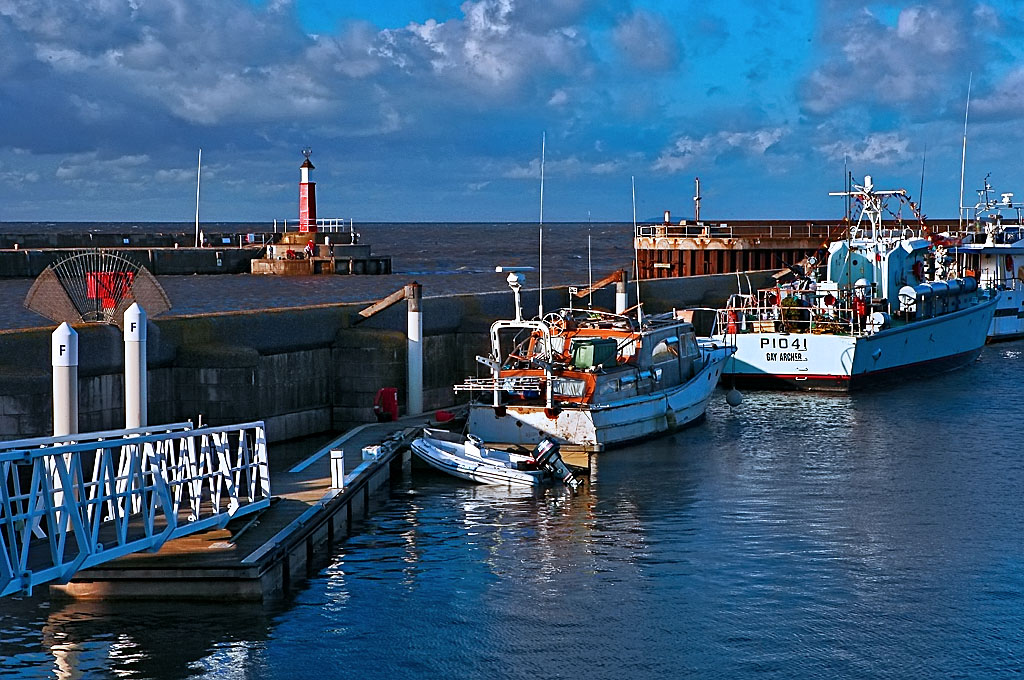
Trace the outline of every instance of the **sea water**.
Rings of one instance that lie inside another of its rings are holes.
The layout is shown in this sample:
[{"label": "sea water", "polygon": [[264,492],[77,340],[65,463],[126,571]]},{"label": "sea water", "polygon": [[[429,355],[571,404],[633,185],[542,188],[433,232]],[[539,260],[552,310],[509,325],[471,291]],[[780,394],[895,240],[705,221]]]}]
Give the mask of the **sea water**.
[{"label": "sea water", "polygon": [[741,406],[731,409],[719,390],[703,423],[684,431],[599,455],[584,490],[575,496],[558,487],[537,492],[475,486],[417,468],[401,479],[356,535],[337,546],[328,564],[279,605],[52,603],[44,597],[0,600],[0,675],[13,677],[226,678],[639,678],[1002,677],[1024,671],[1024,453],[1021,442],[1023,342],[987,346],[978,363],[931,379],[850,395],[748,392]]}]

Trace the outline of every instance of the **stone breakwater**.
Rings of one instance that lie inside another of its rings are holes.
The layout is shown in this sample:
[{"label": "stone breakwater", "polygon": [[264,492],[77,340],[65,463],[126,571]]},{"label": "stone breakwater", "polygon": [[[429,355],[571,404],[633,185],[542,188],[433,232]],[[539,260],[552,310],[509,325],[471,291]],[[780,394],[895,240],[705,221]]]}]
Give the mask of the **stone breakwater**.
[{"label": "stone breakwater", "polygon": [[[401,303],[360,324],[355,321],[363,303],[338,302],[329,304],[247,309],[162,317],[148,321],[149,423],[202,419],[212,425],[263,419],[271,441],[337,430],[373,420],[372,401],[379,387],[398,386],[401,411],[405,413],[406,309]],[[422,303],[424,326],[424,406],[428,411],[453,404],[452,384],[478,372],[475,355],[487,353],[490,322],[514,315],[512,293],[506,291],[425,297]],[[48,435],[52,432],[50,326],[0,331],[0,439]],[[114,326],[79,325],[79,410],[81,431],[112,429],[124,426],[124,348],[121,331]],[[646,310],[653,312],[686,306],[719,304],[735,289],[736,276],[723,275],[642,282],[641,288]],[[545,310],[567,305],[566,290],[546,289]],[[613,290],[605,289],[594,294],[594,306],[613,308]],[[538,306],[536,290],[525,292],[523,303],[528,314]],[[768,279],[768,272],[750,276],[755,286]]]}]

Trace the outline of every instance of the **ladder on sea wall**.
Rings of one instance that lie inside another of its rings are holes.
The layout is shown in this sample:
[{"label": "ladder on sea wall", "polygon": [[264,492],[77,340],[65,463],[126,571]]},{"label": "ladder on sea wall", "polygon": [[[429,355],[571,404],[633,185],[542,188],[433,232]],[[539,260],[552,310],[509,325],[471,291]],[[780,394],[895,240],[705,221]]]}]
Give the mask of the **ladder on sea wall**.
[{"label": "ladder on sea wall", "polygon": [[265,426],[260,421],[236,425],[195,429],[188,423],[4,442],[0,442],[0,596],[32,592],[33,587],[52,582],[67,582],[79,571],[134,552],[158,550],[168,540],[212,528],[223,527],[229,520],[269,507],[271,497]]}]

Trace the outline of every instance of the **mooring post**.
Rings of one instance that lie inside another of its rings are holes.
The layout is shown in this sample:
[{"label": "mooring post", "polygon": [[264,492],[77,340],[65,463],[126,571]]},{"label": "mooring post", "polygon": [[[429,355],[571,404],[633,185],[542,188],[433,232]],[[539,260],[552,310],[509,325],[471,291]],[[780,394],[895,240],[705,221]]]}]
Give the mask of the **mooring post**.
[{"label": "mooring post", "polygon": [[53,373],[53,436],[60,436],[78,433],[78,334],[67,322],[63,322],[51,335],[51,361]]},{"label": "mooring post", "polygon": [[616,282],[615,293],[615,310],[616,314],[623,314],[628,307],[628,297],[627,293],[628,279],[628,273],[624,270],[620,270],[620,276]]},{"label": "mooring post", "polygon": [[330,452],[331,488],[338,489],[344,488],[345,484],[344,457],[344,449],[332,449]]},{"label": "mooring post", "polygon": [[408,327],[407,334],[408,340],[407,363],[407,414],[417,414],[423,412],[423,325],[421,307],[422,287],[419,283],[414,282],[405,286],[405,294],[408,310]]},{"label": "mooring post", "polygon": [[130,429],[148,426],[148,391],[147,368],[146,314],[136,301],[124,312],[125,376],[125,427]]}]

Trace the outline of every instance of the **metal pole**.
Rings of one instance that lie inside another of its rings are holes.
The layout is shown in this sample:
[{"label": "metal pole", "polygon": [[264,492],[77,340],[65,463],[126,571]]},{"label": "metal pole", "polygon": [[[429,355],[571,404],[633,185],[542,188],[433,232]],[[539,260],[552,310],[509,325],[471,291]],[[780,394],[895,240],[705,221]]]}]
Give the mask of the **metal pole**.
[{"label": "metal pole", "polygon": [[407,361],[407,392],[408,396],[407,409],[407,414],[418,414],[423,412],[423,325],[421,308],[422,288],[420,284],[414,282],[405,287],[405,294],[408,310],[408,325],[407,336],[408,340]]},{"label": "metal pole", "polygon": [[146,313],[137,303],[133,303],[124,313],[125,371],[125,427],[129,429],[148,426],[148,394],[146,328]]},{"label": "metal pole", "polygon": [[623,314],[628,306],[628,296],[627,292],[628,280],[628,273],[624,270],[620,270],[620,279],[616,282],[615,295],[615,310],[616,314]]},{"label": "metal pole", "polygon": [[54,437],[78,433],[78,333],[65,321],[51,335],[51,361],[53,372],[53,421]]}]

